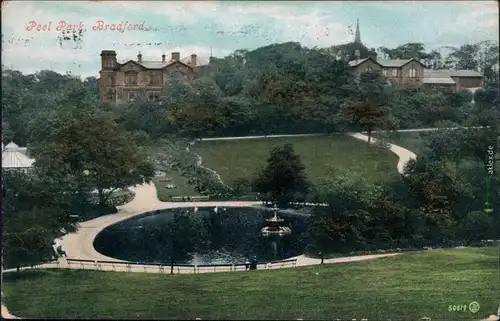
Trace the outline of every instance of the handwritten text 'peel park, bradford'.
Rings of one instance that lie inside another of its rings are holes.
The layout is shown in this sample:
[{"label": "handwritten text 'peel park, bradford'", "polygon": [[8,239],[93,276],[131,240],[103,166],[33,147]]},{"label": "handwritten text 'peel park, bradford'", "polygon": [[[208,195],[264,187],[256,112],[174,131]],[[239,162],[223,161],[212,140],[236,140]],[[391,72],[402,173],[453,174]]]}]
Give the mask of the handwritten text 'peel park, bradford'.
[{"label": "handwritten text 'peel park, bradford'", "polygon": [[[126,30],[133,31],[133,30],[144,31],[144,22],[141,24],[131,24],[127,21],[123,21],[118,24],[107,24],[102,20],[97,20],[91,30],[98,31],[117,31],[122,33]],[[86,30],[83,22],[76,24],[71,24],[65,21],[61,20],[55,28],[55,31],[61,31]],[[36,21],[30,21],[25,29],[28,31],[52,31],[52,21],[48,22],[50,23],[41,24]]]}]

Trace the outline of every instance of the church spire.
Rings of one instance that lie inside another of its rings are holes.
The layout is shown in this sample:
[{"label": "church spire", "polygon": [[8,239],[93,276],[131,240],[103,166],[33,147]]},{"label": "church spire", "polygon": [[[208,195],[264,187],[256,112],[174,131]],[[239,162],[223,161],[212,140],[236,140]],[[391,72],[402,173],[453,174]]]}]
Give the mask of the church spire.
[{"label": "church spire", "polygon": [[360,31],[359,26],[359,19],[357,19],[356,29],[355,34],[355,38],[354,42],[357,43],[361,43]]}]

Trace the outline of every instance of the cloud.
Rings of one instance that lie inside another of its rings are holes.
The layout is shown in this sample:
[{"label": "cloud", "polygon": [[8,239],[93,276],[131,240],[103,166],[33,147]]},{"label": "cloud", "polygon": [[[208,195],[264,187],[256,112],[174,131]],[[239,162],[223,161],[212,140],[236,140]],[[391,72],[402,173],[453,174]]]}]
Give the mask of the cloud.
[{"label": "cloud", "polygon": [[[99,1],[92,4],[92,9],[97,11],[106,10],[109,12],[119,12],[130,15],[140,13],[147,15],[154,15],[167,17],[170,24],[176,24],[185,26],[194,24],[198,21],[200,16],[208,16],[217,17],[217,13],[220,7],[220,3],[208,1],[172,1],[164,2],[126,1]],[[86,9],[89,9],[89,2],[75,2],[70,5]]]},{"label": "cloud", "polygon": [[[465,27],[466,28],[475,30],[487,28],[496,27],[496,32],[498,35],[498,22],[499,14],[498,3],[491,1],[479,1],[475,2],[455,2],[465,8],[465,9],[456,16],[455,21],[445,26],[445,31],[448,32],[463,33]],[[496,24],[492,22],[496,20]]]}]

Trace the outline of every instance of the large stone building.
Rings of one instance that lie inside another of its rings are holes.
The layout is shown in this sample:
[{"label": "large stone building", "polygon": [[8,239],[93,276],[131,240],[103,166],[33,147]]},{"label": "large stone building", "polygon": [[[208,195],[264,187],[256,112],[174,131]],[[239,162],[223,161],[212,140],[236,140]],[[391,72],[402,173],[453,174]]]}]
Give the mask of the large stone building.
[{"label": "large stone building", "polygon": [[101,67],[99,83],[100,91],[100,99],[101,103],[119,104],[126,103],[140,97],[142,97],[150,101],[157,101],[168,79],[188,79],[193,77],[204,66],[208,63],[199,58],[194,54],[181,59],[179,52],[173,52],[167,61],[166,55],[162,55],[161,60],[157,61],[144,61],[141,54],[137,55],[137,60],[131,60],[121,63],[117,62],[116,51],[104,50],[101,53]]},{"label": "large stone building", "polygon": [[[484,86],[484,78],[482,74],[473,70],[461,70],[427,69],[425,65],[420,61],[414,58],[410,59],[378,59],[375,53],[368,57],[360,60],[358,51],[358,58],[349,62],[349,65],[354,73],[359,74],[363,72],[381,72],[391,83],[402,86],[409,85],[418,85],[435,90],[455,92],[462,90],[468,90],[473,91]],[[359,27],[359,21],[358,21],[355,34],[355,43],[361,43]]]}]

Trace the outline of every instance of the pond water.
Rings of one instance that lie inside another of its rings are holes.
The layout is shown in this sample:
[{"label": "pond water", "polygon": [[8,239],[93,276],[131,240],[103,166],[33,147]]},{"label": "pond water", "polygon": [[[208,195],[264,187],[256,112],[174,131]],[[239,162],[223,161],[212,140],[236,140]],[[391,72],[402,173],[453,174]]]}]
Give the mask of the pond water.
[{"label": "pond water", "polygon": [[302,254],[307,244],[307,220],[303,217],[282,213],[278,215],[285,220],[282,225],[290,227],[293,233],[282,236],[263,236],[261,230],[266,225],[266,219],[274,216],[271,211],[252,208],[242,208],[204,207],[202,208],[188,208],[165,210],[158,213],[147,213],[138,217],[124,221],[103,230],[96,238],[94,242],[95,249],[104,255],[118,259],[136,262],[149,262],[170,264],[171,257],[176,264],[216,264],[243,263],[249,258],[256,256],[259,261],[281,260]]}]

